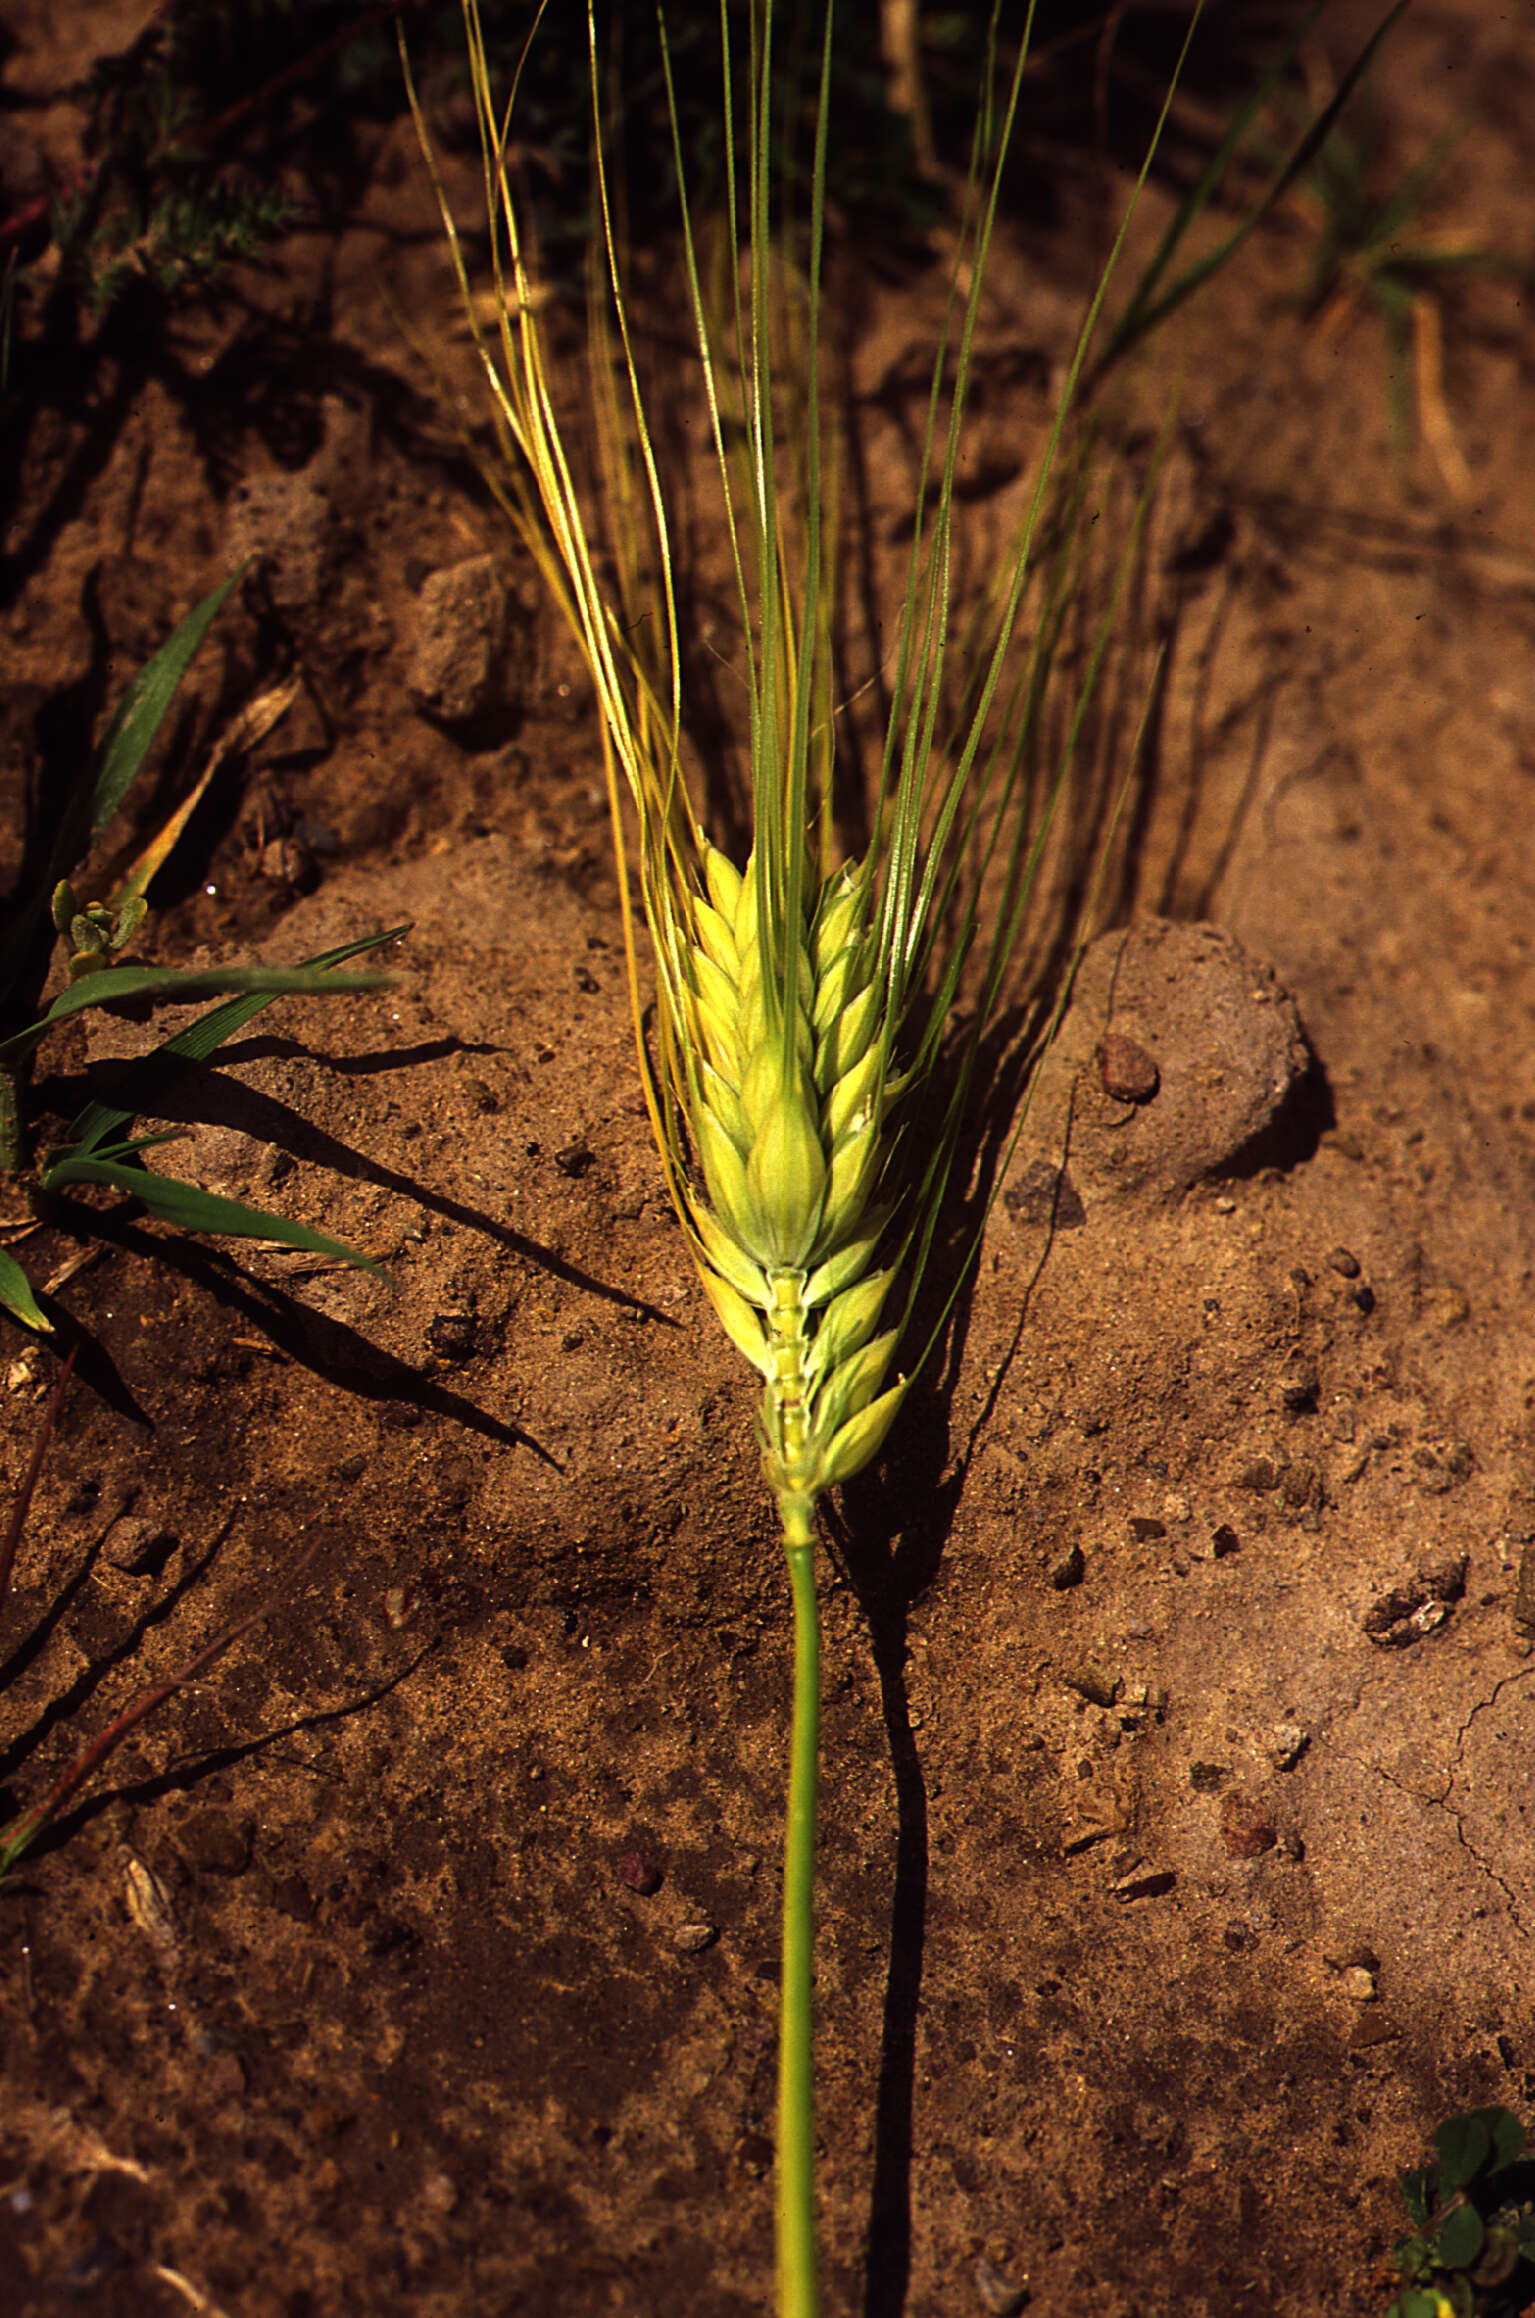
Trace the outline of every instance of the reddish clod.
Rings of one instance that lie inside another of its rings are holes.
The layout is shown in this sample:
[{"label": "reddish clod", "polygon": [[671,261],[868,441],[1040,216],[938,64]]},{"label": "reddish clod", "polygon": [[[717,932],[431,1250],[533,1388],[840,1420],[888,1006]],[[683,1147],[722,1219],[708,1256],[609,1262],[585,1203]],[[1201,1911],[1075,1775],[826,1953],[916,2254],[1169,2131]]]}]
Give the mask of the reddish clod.
[{"label": "reddish clod", "polygon": [[620,1856],[616,1870],[619,1882],[630,1890],[642,1896],[650,1896],[658,1890],[663,1880],[661,1870],[640,1853],[630,1851]]}]

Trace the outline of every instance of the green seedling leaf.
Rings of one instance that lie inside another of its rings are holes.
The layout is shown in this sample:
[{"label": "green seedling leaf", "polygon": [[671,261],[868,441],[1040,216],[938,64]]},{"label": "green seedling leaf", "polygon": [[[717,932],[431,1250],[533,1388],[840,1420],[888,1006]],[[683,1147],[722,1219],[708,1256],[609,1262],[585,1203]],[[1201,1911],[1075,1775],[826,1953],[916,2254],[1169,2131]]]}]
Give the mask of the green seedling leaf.
[{"label": "green seedling leaf", "polygon": [[1526,2136],[1522,2123],[1512,2111],[1503,2106],[1491,2106],[1476,2112],[1487,2125],[1492,2142],[1493,2169],[1500,2171],[1517,2160],[1526,2148]]},{"label": "green seedling leaf", "polygon": [[311,968],[246,967],[188,970],[129,967],[111,967],[83,975],[53,1001],[42,1017],[0,1044],[0,1064],[21,1060],[57,1022],[82,1009],[138,998],[157,1003],[180,1003],[205,995],[229,991],[261,995],[262,1000],[284,993],[372,990],[388,986],[392,977],[376,974],[339,976]]},{"label": "green seedling leaf", "polygon": [[213,621],[246,569],[244,564],[201,601],[130,682],[101,742],[90,804],[91,834],[99,834],[117,809],[142,766],[186,672]]},{"label": "green seedling leaf", "polygon": [[96,752],[94,774],[85,774],[73,785],[41,886],[15,912],[0,951],[0,993],[4,992],[27,954],[39,921],[52,899],[56,929],[67,932],[68,920],[60,923],[54,888],[92,838],[106,826],[140,770],[189,665],[215,617],[245,569],[243,565],[198,604],[155,655],[132,677]]},{"label": "green seedling leaf", "polygon": [[0,1305],[25,1326],[43,1334],[52,1334],[52,1325],[37,1303],[26,1274],[22,1268],[8,1252],[0,1249]]},{"label": "green seedling leaf", "polygon": [[1429,2227],[1434,2177],[1432,2168],[1420,2168],[1402,2172],[1399,2178],[1402,2194],[1412,2220],[1420,2230]]},{"label": "green seedling leaf", "polygon": [[1392,2248],[1391,2259],[1404,2274],[1410,2277],[1417,2276],[1430,2266],[1430,2250],[1425,2238],[1415,2235],[1397,2237]]},{"label": "green seedling leaf", "polygon": [[[44,1190],[53,1191],[74,1184],[97,1184],[128,1196],[180,1230],[272,1241],[298,1250],[343,1261],[382,1279],[382,1267],[346,1244],[296,1221],[155,1173],[133,1162],[95,1156],[83,1157],[66,1154],[47,1165],[41,1179]],[[171,1139],[161,1136],[114,1148],[136,1153],[149,1142]]]},{"label": "green seedling leaf", "polygon": [[1455,2271],[1468,2269],[1481,2252],[1486,2240],[1486,2226],[1475,2206],[1468,2202],[1451,2208],[1441,2221],[1435,2233],[1432,2250],[1434,2258],[1440,2267]]},{"label": "green seedling leaf", "polygon": [[1435,2288],[1411,2287],[1389,2307],[1387,2318],[1455,2318],[1454,2305]]},{"label": "green seedling leaf", "polygon": [[[264,1009],[278,991],[252,991],[210,1011],[154,1049],[132,1068],[137,1072],[162,1066],[168,1062],[201,1063]],[[303,962],[295,971],[322,977],[303,986],[321,991],[390,986],[393,976],[357,977],[335,975],[328,970],[401,938],[410,929],[407,923],[345,943]],[[97,1102],[87,1105],[70,1126],[67,1145],[81,1156],[93,1151],[136,1114],[134,1107]]]},{"label": "green seedling leaf", "polygon": [[1445,2121],[1435,2129],[1433,2138],[1438,2157],[1439,2192],[1444,2198],[1469,2183],[1485,2166],[1492,2152],[1492,2136],[1483,2113],[1471,2112]]}]

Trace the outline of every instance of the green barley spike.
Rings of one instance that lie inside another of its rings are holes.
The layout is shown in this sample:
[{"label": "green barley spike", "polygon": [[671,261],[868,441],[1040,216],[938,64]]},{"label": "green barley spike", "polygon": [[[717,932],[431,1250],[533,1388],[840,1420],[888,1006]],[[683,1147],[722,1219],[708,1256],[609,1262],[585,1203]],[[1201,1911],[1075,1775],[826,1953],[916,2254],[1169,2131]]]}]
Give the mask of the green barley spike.
[{"label": "green barley spike", "polygon": [[[923,1357],[899,1364],[900,1341],[953,1157],[967,1071],[998,995],[1043,838],[1029,817],[1039,684],[1021,696],[1025,729],[998,736],[1004,664],[1020,624],[1053,466],[1108,274],[1093,299],[1014,549],[961,685],[950,667],[950,529],[974,338],[999,188],[1034,17],[1029,0],[1011,71],[1000,72],[994,14],[954,271],[951,326],[936,352],[926,437],[913,519],[911,564],[886,674],[891,710],[867,858],[828,868],[835,510],[822,425],[818,348],[833,22],[826,0],[809,213],[777,242],[783,190],[773,183],[773,0],[751,0],[746,59],[731,55],[734,12],[723,4],[727,246],[749,260],[713,327],[684,189],[683,264],[738,599],[751,754],[754,850],[739,868],[706,840],[681,777],[682,661],[667,504],[638,375],[604,158],[604,83],[592,0],[587,7],[600,246],[612,299],[593,311],[592,405],[607,505],[620,511],[600,574],[573,468],[557,422],[533,263],[504,163],[510,122],[492,90],[477,0],[464,0],[499,313],[495,337],[486,333],[413,92],[412,102],[507,462],[487,471],[582,651],[599,705],[639,1065],[661,1158],[709,1304],[761,1383],[757,1434],[779,1516],[794,1613],[794,1688],[785,1851],[777,2180],[777,2262],[781,2318],[814,2318],[818,2307],[814,2174],[812,1946],[819,1681],[814,1559],[816,1502],[877,1457]],[[953,1100],[933,1118],[918,1160],[900,1125],[932,1078],[948,1011],[973,946],[982,992]],[[658,1069],[648,1061],[624,830],[627,808],[637,823],[641,898],[655,971]],[[801,345],[791,421],[781,398],[776,317],[792,309]],[[981,932],[975,861],[999,865],[1008,898],[999,926]],[[679,184],[686,184],[663,15],[659,35]],[[738,87],[750,126],[745,167],[736,167],[732,120]],[[648,553],[633,538],[641,510],[653,526]],[[1044,581],[1043,636],[1060,606]],[[952,731],[942,721],[957,691],[965,704]]]}]

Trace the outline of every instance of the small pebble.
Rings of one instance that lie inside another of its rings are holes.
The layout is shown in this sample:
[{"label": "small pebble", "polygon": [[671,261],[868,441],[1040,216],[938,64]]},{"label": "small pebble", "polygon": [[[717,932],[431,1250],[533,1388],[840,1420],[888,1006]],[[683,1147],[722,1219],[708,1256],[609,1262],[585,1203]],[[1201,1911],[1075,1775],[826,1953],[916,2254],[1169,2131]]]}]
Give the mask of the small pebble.
[{"label": "small pebble", "polygon": [[1109,1676],[1094,1666],[1084,1666],[1072,1669],[1063,1669],[1060,1677],[1065,1686],[1092,1704],[1106,1709],[1112,1707],[1119,1695],[1122,1686],[1118,1677]]},{"label": "small pebble", "polygon": [[269,883],[303,894],[313,891],[319,880],[318,868],[309,849],[293,835],[271,839],[261,850],[257,860],[257,873]]},{"label": "small pebble", "polygon": [[1085,1558],[1079,1544],[1073,1543],[1068,1550],[1053,1561],[1048,1569],[1048,1582],[1056,1591],[1067,1591],[1081,1584],[1085,1576]]},{"label": "small pebble", "polygon": [[1371,1941],[1360,1936],[1346,1936],[1340,1939],[1331,1940],[1322,1950],[1323,1961],[1331,1968],[1341,1973],[1358,1966],[1373,1975],[1380,1970],[1380,1958]]},{"label": "small pebble", "polygon": [[1157,1062],[1146,1049],[1122,1033],[1108,1032],[1097,1049],[1103,1090],[1114,1099],[1135,1103],[1146,1103],[1155,1096],[1161,1083]]},{"label": "small pebble", "polygon": [[1296,1509],[1316,1503],[1320,1495],[1319,1481],[1315,1470],[1309,1463],[1301,1462],[1289,1467],[1282,1478],[1281,1495],[1286,1505]]},{"label": "small pebble", "polygon": [[994,2314],[994,2318],[1016,2318],[1028,2301],[1028,2282],[1013,2279],[984,2253],[977,2263],[974,2275],[977,2294],[985,2310]]},{"label": "small pebble", "polygon": [[650,1896],[660,1889],[663,1879],[662,1871],[655,1863],[639,1852],[630,1851],[621,1855],[616,1864],[616,1872],[619,1882],[628,1889],[641,1896]]},{"label": "small pebble", "polygon": [[1240,1539],[1235,1530],[1226,1524],[1221,1524],[1212,1534],[1212,1546],[1216,1559],[1225,1558],[1237,1552],[1240,1548]]},{"label": "small pebble", "polygon": [[187,1814],[178,1831],[178,1848],[190,1865],[204,1872],[232,1876],[242,1875],[251,1862],[254,1830],[251,1820],[210,1807]]},{"label": "small pebble", "polygon": [[1309,1364],[1302,1364],[1283,1374],[1277,1381],[1275,1389],[1279,1405],[1288,1413],[1294,1415],[1315,1412],[1319,1383],[1316,1368]]},{"label": "small pebble", "polygon": [[1285,1721],[1276,1726],[1270,1742],[1270,1753],[1277,1767],[1283,1770],[1293,1769],[1309,1746],[1309,1735],[1303,1727],[1291,1721]]},{"label": "small pebble", "polygon": [[678,1953],[686,1955],[699,1954],[713,1945],[718,1936],[717,1928],[705,1921],[696,1921],[679,1925],[672,1935],[672,1944]]},{"label": "small pebble", "polygon": [[112,1567],[132,1576],[157,1576],[177,1551],[178,1539],[175,1533],[149,1519],[129,1515],[117,1519],[108,1531],[102,1545],[103,1556]]},{"label": "small pebble", "polygon": [[1418,1574],[1378,1596],[1365,1611],[1361,1622],[1369,1639],[1381,1647],[1406,1647],[1441,1627],[1449,1617],[1452,1605],[1464,1596],[1470,1557],[1461,1554]]},{"label": "small pebble", "polygon": [[385,1588],[382,1605],[385,1624],[393,1631],[401,1630],[411,1621],[420,1604],[420,1588],[413,1583],[405,1582]]},{"label": "small pebble", "polygon": [[1326,1261],[1330,1269],[1343,1278],[1351,1280],[1358,1278],[1362,1269],[1359,1259],[1346,1247],[1339,1245],[1329,1251]]},{"label": "small pebble", "polygon": [[1220,1821],[1221,1842],[1229,1857],[1249,1859],[1257,1858],[1275,1847],[1278,1839],[1277,1831],[1267,1811],[1255,1799],[1239,1790],[1232,1790],[1223,1798]]},{"label": "small pebble", "polygon": [[1086,1222],[1086,1210],[1066,1171],[1041,1158],[1030,1162],[1002,1194],[1002,1205],[1011,1219],[1022,1226],[1046,1226],[1062,1232],[1079,1228]]},{"label": "small pebble", "polygon": [[428,1322],[427,1337],[432,1352],[445,1361],[455,1363],[465,1361],[472,1357],[476,1346],[477,1328],[476,1317],[471,1311],[440,1311]]},{"label": "small pebble", "polygon": [[1361,1965],[1353,1965],[1343,1971],[1340,1982],[1342,1993],[1351,2001],[1361,2004],[1373,2003],[1377,1998],[1378,1991],[1375,1973],[1370,1969]]},{"label": "small pebble", "polygon": [[1174,1870],[1142,1865],[1121,1876],[1111,1887],[1116,1898],[1125,1904],[1138,1899],[1165,1895],[1175,1889],[1177,1878]]}]

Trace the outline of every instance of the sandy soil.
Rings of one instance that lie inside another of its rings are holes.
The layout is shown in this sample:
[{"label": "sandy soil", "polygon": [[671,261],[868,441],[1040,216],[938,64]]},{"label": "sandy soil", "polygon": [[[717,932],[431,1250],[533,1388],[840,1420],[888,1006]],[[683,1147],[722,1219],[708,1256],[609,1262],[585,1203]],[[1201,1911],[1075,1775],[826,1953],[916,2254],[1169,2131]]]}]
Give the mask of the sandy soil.
[{"label": "sandy soil", "polygon": [[[261,1626],[141,1732],[0,1898],[0,2265],[12,2310],[278,2318],[569,2311],[726,2318],[767,2309],[787,1605],[750,1431],[751,1391],[696,1293],[638,1098],[596,736],[578,669],[379,291],[386,281],[454,377],[469,378],[445,265],[408,137],[387,135],[347,229],[295,239],[218,314],[191,314],[154,366],[110,344],[90,389],[31,428],[7,537],[0,869],[15,871],[26,784],[62,778],[103,700],[245,547],[265,560],[198,665],[164,782],[173,788],[248,698],[291,669],[303,682],[287,718],[222,776],[157,897],[150,955],[287,960],[408,920],[386,997],[282,1004],[168,1105],[191,1131],[163,1163],[341,1234],[387,1266],[388,1282],[274,1251],[180,1244],[125,1210],[55,1211],[16,1248],[44,1281],[106,1234],[57,1297],[83,1347],[0,1633],[0,1778],[17,1808],[133,1693],[254,1606]],[[1492,284],[1466,295],[1447,343],[1446,397],[1470,486],[1458,497],[1426,446],[1392,456],[1379,331],[1363,309],[1321,330],[1292,309],[1306,244],[1295,222],[1272,227],[1142,378],[1148,408],[1186,355],[1184,403],[1135,616],[1169,651],[1166,691],[1104,913],[945,1350],[899,1447],[827,1520],[820,2118],[828,2312],[892,2318],[1028,2307],[1042,2318],[1368,2312],[1398,2215],[1394,2175],[1453,2106],[1535,2106],[1532,1216],[1535,620],[1528,301]],[[1466,118],[1442,193],[1445,227],[1530,255],[1529,37],[1493,0],[1445,0],[1408,18],[1379,83],[1403,155]],[[986,316],[986,443],[971,554],[1005,521],[1097,228],[1010,231]],[[876,542],[909,480],[904,379],[942,290],[922,275],[863,297],[853,372]],[[56,1365],[6,1322],[0,1483],[15,1486]],[[44,1115],[157,1032],[97,1016],[47,1049]],[[15,9],[11,85],[48,86],[47,11]],[[1006,1077],[980,1103],[976,1164],[995,1164],[1013,1117]]]}]

